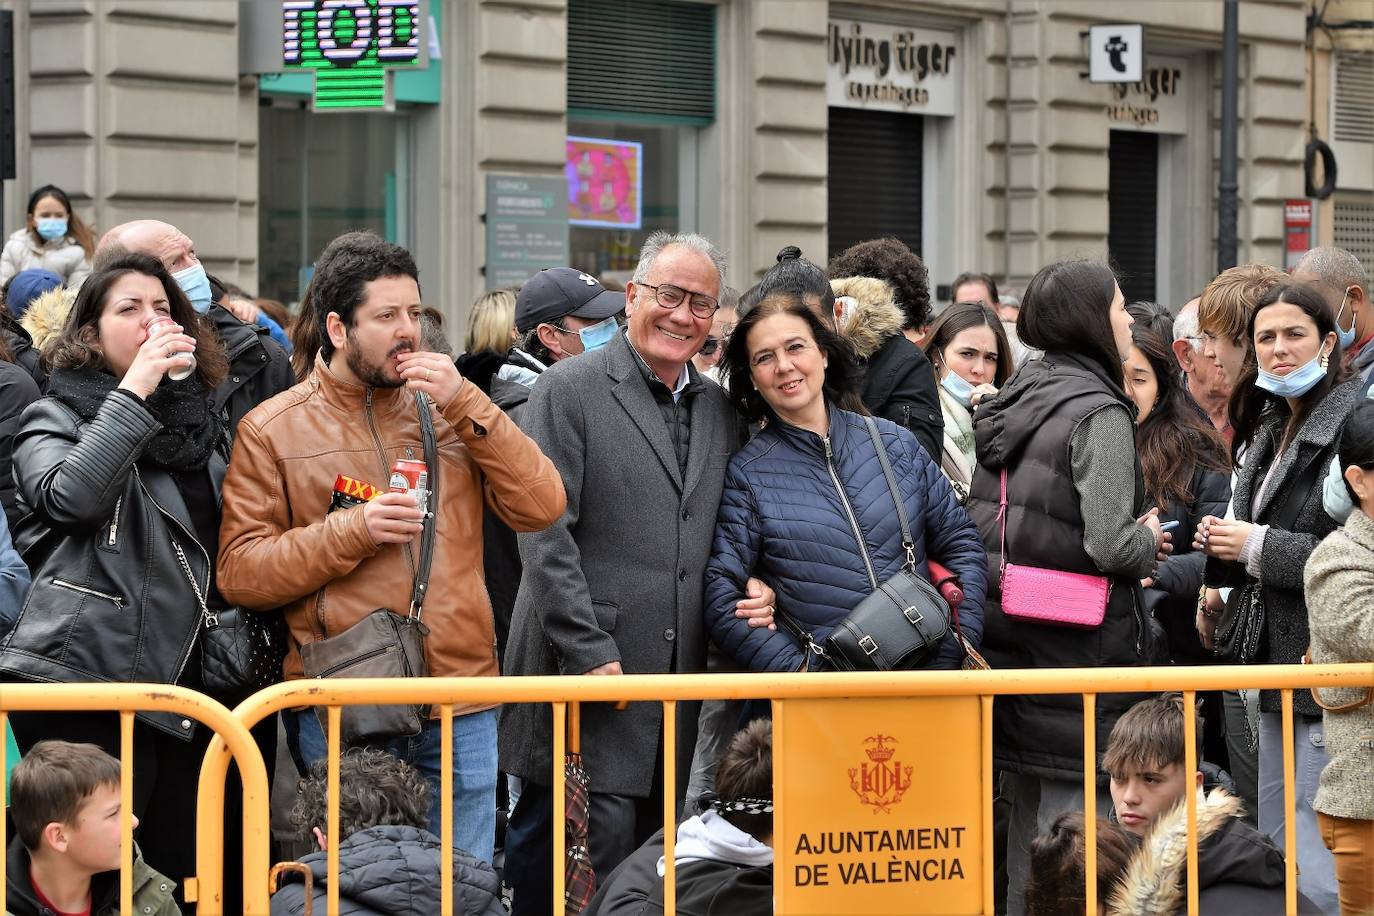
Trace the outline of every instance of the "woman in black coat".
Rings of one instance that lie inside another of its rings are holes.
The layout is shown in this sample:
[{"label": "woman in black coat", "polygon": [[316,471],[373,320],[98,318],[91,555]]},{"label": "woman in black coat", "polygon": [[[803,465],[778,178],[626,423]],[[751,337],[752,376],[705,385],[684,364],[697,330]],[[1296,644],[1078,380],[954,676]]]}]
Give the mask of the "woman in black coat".
[{"label": "woman in black coat", "polygon": [[[1246,337],[1255,352],[1234,389],[1228,409],[1234,431],[1233,456],[1244,450],[1232,501],[1234,519],[1203,517],[1193,543],[1208,556],[1204,577],[1210,587],[1233,587],[1225,608],[1206,607],[1201,618],[1200,639],[1235,660],[1250,663],[1298,664],[1310,642],[1302,571],[1314,548],[1337,527],[1322,506],[1322,481],[1334,455],[1341,427],[1352,409],[1361,383],[1343,368],[1334,316],[1319,292],[1303,285],[1284,285],[1261,298],[1249,319]],[[1312,803],[1319,774],[1327,763],[1320,711],[1308,691],[1293,691],[1295,783],[1300,890],[1326,913],[1338,910],[1333,858],[1322,841]],[[1277,843],[1283,843],[1285,820],[1283,794],[1283,739],[1279,691],[1260,693],[1259,736],[1259,828]],[[1234,621],[1248,621],[1253,638],[1244,647],[1224,638]]]},{"label": "woman in black coat", "polygon": [[[35,575],[26,603],[0,651],[0,670],[9,679],[39,682],[145,682],[201,688],[199,640],[204,613],[197,591],[212,609],[222,605],[213,582],[213,559],[218,551],[219,491],[225,470],[224,431],[219,413],[210,406],[210,392],[228,367],[214,330],[196,315],[183,292],[158,260],[142,254],[118,258],[84,284],[62,333],[45,351],[52,368],[48,395],[26,410],[13,447],[22,521],[15,539]],[[140,713],[134,731],[134,813],[142,822],[138,838],[148,865],[178,881],[195,872],[194,812],[198,773],[210,732],[171,713]],[[112,713],[29,713],[10,716],[21,752],[45,737],[95,743],[114,756],[120,753],[119,717]],[[186,367],[185,353],[194,350],[195,371],[178,382],[168,376]]]},{"label": "woman in black coat", "polygon": [[[1073,260],[1044,267],[1029,283],[1017,325],[1019,339],[1046,354],[1023,365],[992,399],[983,399],[974,419],[977,460],[968,506],[990,557],[989,597],[985,605],[983,653],[994,668],[1098,667],[1144,665],[1152,658],[1152,635],[1143,609],[1140,580],[1151,576],[1166,539],[1146,497],[1134,445],[1134,405],[1123,388],[1122,362],[1131,348],[1130,318],[1112,272],[1103,264]],[[1083,788],[1082,709],[1079,696],[999,696],[994,709],[994,760],[1015,787],[1008,841],[1009,910],[1020,914],[1031,839],[1046,830],[1061,811],[1081,805]],[[1100,625],[1077,630],[1007,615],[998,559],[1029,567],[1110,578],[1110,595]],[[1101,754],[1116,719],[1136,697],[1104,694],[1096,702],[1096,746]],[[1005,470],[1007,510],[1000,513],[1001,475]],[[1106,811],[1107,792],[1099,789],[1099,802]]]}]

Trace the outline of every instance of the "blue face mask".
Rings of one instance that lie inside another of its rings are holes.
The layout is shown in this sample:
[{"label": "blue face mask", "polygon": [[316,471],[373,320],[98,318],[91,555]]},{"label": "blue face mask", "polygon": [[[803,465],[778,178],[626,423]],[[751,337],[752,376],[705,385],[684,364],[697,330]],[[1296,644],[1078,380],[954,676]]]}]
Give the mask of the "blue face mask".
[{"label": "blue face mask", "polygon": [[578,330],[578,334],[583,344],[584,352],[590,352],[602,348],[613,339],[618,330],[619,326],[614,317],[609,317],[603,321],[589,327]]},{"label": "blue face mask", "polygon": [[1341,319],[1349,294],[1349,289],[1347,288],[1336,318],[1336,328],[1338,335],[1339,342],[1343,352],[1349,349],[1356,341],[1356,332],[1355,323],[1352,317],[1352,326],[1348,331],[1341,329]]},{"label": "blue face mask", "polygon": [[1262,369],[1258,370],[1256,386],[1280,397],[1289,398],[1301,397],[1313,388],[1327,373],[1327,368],[1320,363],[1322,354],[1320,354],[1303,366],[1290,372],[1285,376],[1277,376]]},{"label": "blue face mask", "polygon": [[971,396],[974,389],[973,385],[951,370],[946,373],[940,384],[954,399],[967,408],[971,405]]},{"label": "blue face mask", "polygon": [[68,220],[64,218],[42,218],[35,221],[38,234],[45,240],[50,241],[65,237],[68,230]]},{"label": "blue face mask", "polygon": [[197,263],[171,275],[185,294],[196,312],[203,314],[207,312],[212,302],[211,287],[202,264]]}]

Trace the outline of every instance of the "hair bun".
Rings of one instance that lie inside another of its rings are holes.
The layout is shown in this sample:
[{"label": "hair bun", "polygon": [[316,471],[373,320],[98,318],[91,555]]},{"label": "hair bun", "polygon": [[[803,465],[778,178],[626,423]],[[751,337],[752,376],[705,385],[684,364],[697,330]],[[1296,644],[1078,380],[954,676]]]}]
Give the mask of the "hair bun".
[{"label": "hair bun", "polygon": [[786,246],[779,251],[776,258],[779,263],[788,260],[800,260],[802,256],[801,248],[795,246]]}]

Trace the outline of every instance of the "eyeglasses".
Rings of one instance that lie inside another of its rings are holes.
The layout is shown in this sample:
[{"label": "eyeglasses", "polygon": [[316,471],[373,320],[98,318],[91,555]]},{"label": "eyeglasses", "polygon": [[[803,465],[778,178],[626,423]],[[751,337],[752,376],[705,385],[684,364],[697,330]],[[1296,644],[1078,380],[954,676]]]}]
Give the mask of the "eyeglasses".
[{"label": "eyeglasses", "polygon": [[712,317],[719,308],[719,301],[702,293],[688,291],[674,285],[666,284],[655,286],[641,283],[635,285],[654,291],[655,299],[660,307],[670,310],[674,309],[690,298],[689,303],[690,310],[695,317],[705,319]]},{"label": "eyeglasses", "polygon": [[723,335],[718,337],[714,336],[708,336],[699,351],[700,355],[707,356],[713,356],[728,343],[729,335]]}]

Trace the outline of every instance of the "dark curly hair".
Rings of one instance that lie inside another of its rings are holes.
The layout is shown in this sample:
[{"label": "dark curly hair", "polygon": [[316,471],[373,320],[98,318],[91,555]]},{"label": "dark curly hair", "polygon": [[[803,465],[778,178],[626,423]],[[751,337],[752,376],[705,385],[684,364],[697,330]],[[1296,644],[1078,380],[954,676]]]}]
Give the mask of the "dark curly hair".
[{"label": "dark curly hair", "polygon": [[[1031,916],[1077,916],[1085,911],[1086,878],[1084,868],[1086,840],[1085,820],[1082,811],[1061,814],[1046,833],[1032,840],[1030,855],[1030,873],[1025,890],[1026,912]],[[1099,818],[1097,822],[1097,900],[1091,910],[1106,906],[1118,884],[1125,875],[1135,851],[1135,844],[1125,830],[1114,823]]]},{"label": "dark curly hair", "polygon": [[316,262],[313,276],[302,301],[298,316],[291,330],[293,350],[293,366],[300,381],[308,374],[318,351],[326,361],[332,357],[334,348],[327,331],[327,317],[330,312],[337,313],[347,329],[353,327],[356,309],[363,303],[367,283],[382,278],[407,276],[418,281],[418,269],[410,252],[369,232],[351,232],[339,236],[329,243]]},{"label": "dark curly hair", "polygon": [[858,395],[859,368],[853,344],[839,334],[808,305],[803,295],[797,292],[778,290],[760,299],[751,288],[741,299],[741,308],[751,303],[731,335],[720,364],[722,375],[729,377],[729,397],[739,413],[751,422],[767,419],[777,423],[777,417],[753,383],[748,350],[750,330],[763,320],[776,314],[788,314],[799,318],[807,324],[818,347],[828,360],[822,387],[826,402],[856,413],[868,414]]},{"label": "dark curly hair", "polygon": [[922,259],[894,236],[857,243],[835,257],[830,263],[828,272],[831,279],[854,277],[871,277],[884,280],[893,288],[895,302],[904,315],[904,330],[923,327],[930,321],[931,311],[928,271]]},{"label": "dark curly hair", "polygon": [[[353,748],[345,752],[340,759],[339,832],[342,840],[361,830],[380,825],[394,825],[427,828],[431,787],[423,776],[412,766],[385,752],[370,748]],[[319,760],[313,765],[310,776],[299,783],[297,797],[290,813],[290,821],[304,839],[313,840],[313,827],[327,833],[328,813],[328,760]]]}]

